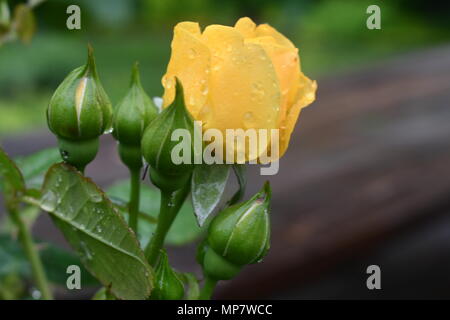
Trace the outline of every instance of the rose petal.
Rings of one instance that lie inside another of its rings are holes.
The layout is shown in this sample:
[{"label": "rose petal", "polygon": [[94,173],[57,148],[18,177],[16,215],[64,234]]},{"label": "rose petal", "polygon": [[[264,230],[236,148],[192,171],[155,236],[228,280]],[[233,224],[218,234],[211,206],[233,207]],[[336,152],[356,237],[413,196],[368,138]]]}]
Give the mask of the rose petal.
[{"label": "rose petal", "polygon": [[167,71],[162,81],[165,90],[163,98],[163,106],[166,107],[173,102],[175,93],[174,76],[178,77],[183,85],[186,105],[194,118],[196,118],[200,110],[207,100],[208,83],[210,68],[210,52],[208,48],[202,41],[198,23],[188,22],[182,22],[177,25],[174,30],[174,37],[172,43],[172,52]]},{"label": "rose petal", "polygon": [[246,43],[240,32],[230,27],[215,25],[208,26],[202,36],[212,52],[210,84],[210,109],[203,113],[206,127],[220,129],[224,134],[226,129],[268,129],[277,128],[279,119],[279,110],[281,103],[281,96],[279,84],[275,69],[266,52],[261,46],[253,43]]}]

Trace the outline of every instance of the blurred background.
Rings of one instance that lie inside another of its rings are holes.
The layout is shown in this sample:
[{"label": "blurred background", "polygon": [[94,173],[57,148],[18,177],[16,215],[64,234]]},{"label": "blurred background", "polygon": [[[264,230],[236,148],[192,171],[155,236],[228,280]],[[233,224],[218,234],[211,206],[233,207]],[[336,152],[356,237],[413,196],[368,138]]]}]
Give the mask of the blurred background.
[{"label": "blurred background", "polygon": [[[126,91],[133,62],[139,60],[143,85],[151,96],[162,96],[161,80],[169,58],[173,25],[182,20],[198,21],[203,27],[211,23],[233,25],[241,16],[248,16],[258,23],[269,23],[293,41],[299,49],[304,73],[319,82],[318,100],[302,113],[288,152],[281,162],[279,175],[269,177],[275,190],[273,209],[274,230],[272,250],[264,263],[249,268],[237,279],[220,287],[217,294],[218,298],[283,298],[287,299],[354,298],[450,298],[450,194],[450,125],[450,3],[406,0],[390,1],[358,0],[236,0],[222,1],[200,0],[77,0],[47,0],[35,8],[37,31],[30,43],[11,42],[0,47],[0,143],[13,156],[25,155],[56,144],[46,126],[45,110],[52,93],[68,72],[85,63],[87,42],[93,45],[101,80],[113,103],[117,102]],[[113,140],[105,136],[99,157],[87,171],[103,188],[127,174],[117,157]],[[186,248],[172,247],[171,258],[179,268],[199,272],[191,253],[195,250],[192,244]],[[36,236],[66,246],[61,236],[43,214],[35,226]],[[75,3],[81,7],[81,30],[66,30],[66,7]],[[368,290],[366,268],[373,264],[379,265],[382,273],[382,290]],[[373,3],[381,7],[381,30],[368,30],[366,8]],[[255,192],[266,178],[259,176],[256,168],[251,168],[248,194]],[[12,1],[8,4],[13,7],[22,1]],[[71,295],[61,289],[61,296]]]}]

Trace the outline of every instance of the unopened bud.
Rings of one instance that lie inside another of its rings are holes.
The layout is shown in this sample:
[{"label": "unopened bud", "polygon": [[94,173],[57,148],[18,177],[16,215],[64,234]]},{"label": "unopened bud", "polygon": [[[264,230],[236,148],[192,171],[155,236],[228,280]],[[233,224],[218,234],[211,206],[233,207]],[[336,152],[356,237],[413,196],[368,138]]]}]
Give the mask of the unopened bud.
[{"label": "unopened bud", "polygon": [[266,183],[261,191],[256,194],[248,201],[229,207],[217,215],[211,223],[208,233],[208,242],[212,249],[229,261],[235,264],[242,265],[250,264],[260,261],[267,252],[270,245],[270,220],[269,216],[271,191],[269,183]]},{"label": "unopened bud", "polygon": [[158,300],[178,300],[183,298],[184,294],[184,287],[183,282],[179,275],[170,267],[168,260],[167,254],[162,250],[159,261],[155,269],[155,287],[154,287],[151,295],[151,299]]},{"label": "unopened bud", "polygon": [[142,134],[147,125],[157,116],[158,112],[156,107],[141,85],[137,62],[133,67],[130,87],[125,97],[119,102],[114,111],[113,124],[113,135],[119,142],[119,153],[122,160],[129,168],[139,168],[142,166],[141,143]]},{"label": "unopened bud", "polygon": [[47,110],[47,120],[49,128],[58,138],[61,155],[65,161],[81,170],[90,162],[94,159],[98,150],[98,137],[105,132],[110,130],[112,118],[112,110],[110,101],[100,82],[96,69],[92,48],[89,46],[87,64],[72,71],[59,86],[52,97]]},{"label": "unopened bud", "polygon": [[[193,146],[192,142],[194,135],[194,128],[193,119],[186,108],[185,105],[182,85],[177,78],[176,85],[176,95],[173,103],[162,111],[149,125],[145,130],[142,141],[142,152],[144,157],[151,167],[150,174],[153,183],[161,189],[170,190],[177,190],[184,186],[188,181],[193,168]],[[179,156],[173,152],[179,149],[184,159],[177,164],[173,156]],[[177,129],[182,135],[174,139],[172,135]],[[187,157],[187,161],[183,160]],[[181,141],[177,140],[180,137]]]}]

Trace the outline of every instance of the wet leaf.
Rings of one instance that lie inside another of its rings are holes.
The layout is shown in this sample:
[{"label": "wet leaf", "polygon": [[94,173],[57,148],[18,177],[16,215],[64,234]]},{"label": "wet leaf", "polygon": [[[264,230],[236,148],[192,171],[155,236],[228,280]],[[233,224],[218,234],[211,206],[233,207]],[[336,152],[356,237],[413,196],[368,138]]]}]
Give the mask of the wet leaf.
[{"label": "wet leaf", "polygon": [[238,190],[229,201],[228,204],[230,206],[240,201],[241,201],[244,196],[246,187],[246,180],[245,173],[246,169],[245,164],[234,164],[233,166],[233,170],[238,180],[239,188]]},{"label": "wet leaf", "polygon": [[202,226],[206,220],[216,207],[220,200],[225,189],[229,174],[229,166],[216,164],[208,165],[204,164],[195,166],[192,179],[192,202],[197,220],[200,226]]},{"label": "wet leaf", "polygon": [[152,270],[146,261],[143,253],[133,232],[129,229],[121,215],[114,209],[113,205],[105,195],[91,180],[84,177],[74,168],[66,164],[56,164],[49,169],[44,182],[41,201],[41,208],[49,213],[57,226],[71,245],[81,257],[81,261],[92,274],[119,299],[145,299],[149,296],[152,286]]},{"label": "wet leaf", "polygon": [[17,201],[17,198],[20,194],[25,192],[25,184],[21,173],[15,164],[0,147],[0,185],[2,189],[4,196],[7,207],[8,206],[16,205]]}]

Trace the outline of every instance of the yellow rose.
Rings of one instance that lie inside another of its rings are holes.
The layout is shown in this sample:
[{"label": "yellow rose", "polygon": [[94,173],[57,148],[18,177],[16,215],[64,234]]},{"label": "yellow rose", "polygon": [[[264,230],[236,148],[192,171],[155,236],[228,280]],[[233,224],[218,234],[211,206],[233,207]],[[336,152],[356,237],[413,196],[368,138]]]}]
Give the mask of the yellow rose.
[{"label": "yellow rose", "polygon": [[[203,130],[213,128],[219,130],[225,135],[225,129],[279,129],[279,155],[284,155],[301,109],[314,101],[317,84],[301,73],[298,49],[286,37],[267,24],[256,25],[250,18],[240,18],[234,27],[219,25],[210,25],[202,33],[198,24],[193,22],[181,22],[175,26],[172,44],[172,52],[166,73],[161,80],[164,87],[163,108],[173,103],[175,93],[174,78],[178,77],[184,87],[186,106],[194,118],[203,122]],[[246,153],[246,160],[251,160]],[[272,146],[267,145],[269,151]]]}]

